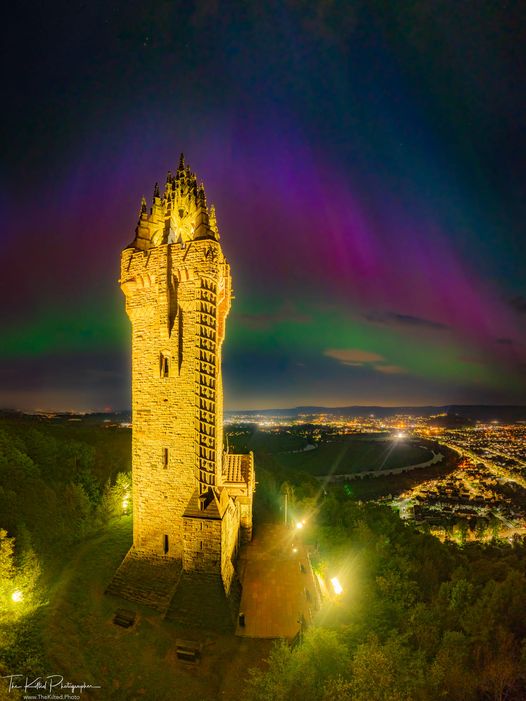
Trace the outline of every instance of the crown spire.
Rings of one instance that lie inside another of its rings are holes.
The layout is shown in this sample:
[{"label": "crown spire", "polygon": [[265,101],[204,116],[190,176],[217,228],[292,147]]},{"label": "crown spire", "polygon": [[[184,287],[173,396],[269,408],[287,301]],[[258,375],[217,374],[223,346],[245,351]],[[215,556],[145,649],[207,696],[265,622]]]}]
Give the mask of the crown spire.
[{"label": "crown spire", "polygon": [[198,204],[205,208],[206,208],[206,196],[204,188],[204,183],[201,182],[198,189]]},{"label": "crown spire", "polygon": [[217,238],[218,240],[219,238],[219,233],[216,216],[215,207],[214,205],[211,205],[209,212],[209,222],[210,228]]},{"label": "crown spire", "polygon": [[207,239],[219,241],[219,232],[214,208],[209,208],[203,182],[198,180],[195,174],[185,160],[181,152],[177,171],[168,171],[162,193],[158,182],[155,183],[152,206],[147,208],[145,197],[141,201],[141,207],[135,242],[136,247],[145,250],[165,244]]}]

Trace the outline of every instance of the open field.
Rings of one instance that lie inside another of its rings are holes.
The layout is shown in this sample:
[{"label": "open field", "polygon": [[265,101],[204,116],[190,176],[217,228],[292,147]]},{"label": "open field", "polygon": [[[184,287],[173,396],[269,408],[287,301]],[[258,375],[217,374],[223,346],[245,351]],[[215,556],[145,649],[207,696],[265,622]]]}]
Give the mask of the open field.
[{"label": "open field", "polygon": [[280,431],[266,431],[254,430],[236,431],[231,428],[227,428],[228,441],[231,452],[245,453],[251,451],[269,453],[278,453],[294,451],[301,451],[307,446],[308,442],[304,437],[284,430]]},{"label": "open field", "polygon": [[310,475],[349,474],[368,471],[394,469],[424,462],[432,458],[432,452],[426,447],[422,447],[422,441],[398,441],[383,437],[379,439],[370,434],[362,435],[339,436],[330,441],[320,441],[313,450],[303,449],[308,445],[306,440],[296,435],[292,435],[285,431],[277,432],[254,431],[251,435],[233,436],[228,440],[238,448],[255,451],[257,457],[258,453],[272,454],[274,459],[282,468],[300,471]]},{"label": "open field", "polygon": [[367,471],[393,469],[424,462],[432,458],[431,452],[418,444],[408,443],[397,443],[389,441],[363,440],[352,437],[329,443],[323,443],[314,450],[298,453],[294,453],[278,456],[281,463],[293,469],[300,470],[312,475],[349,474]]}]

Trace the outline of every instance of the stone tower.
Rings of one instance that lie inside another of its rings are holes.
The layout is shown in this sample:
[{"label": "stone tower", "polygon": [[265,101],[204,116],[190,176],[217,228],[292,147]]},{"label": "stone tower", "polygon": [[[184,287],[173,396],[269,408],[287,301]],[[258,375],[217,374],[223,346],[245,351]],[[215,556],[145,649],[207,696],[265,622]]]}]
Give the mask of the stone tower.
[{"label": "stone tower", "polygon": [[150,209],[143,198],[135,239],[122,253],[120,283],[126,299],[126,310],[132,326],[132,435],[133,545],[108,591],[164,608],[172,592],[170,587],[182,571],[219,575],[227,594],[230,590],[239,542],[251,540],[254,479],[253,456],[225,453],[223,442],[223,394],[221,368],[221,350],[232,296],[230,268],[221,249],[214,208],[208,208],[204,191],[182,156],[175,176],[169,172],[163,193],[156,184]]}]

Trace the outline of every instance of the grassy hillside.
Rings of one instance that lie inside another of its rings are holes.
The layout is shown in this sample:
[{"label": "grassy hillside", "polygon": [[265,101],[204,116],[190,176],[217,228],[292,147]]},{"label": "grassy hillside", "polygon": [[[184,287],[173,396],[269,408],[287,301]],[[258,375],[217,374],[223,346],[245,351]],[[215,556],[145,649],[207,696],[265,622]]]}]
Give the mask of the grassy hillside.
[{"label": "grassy hillside", "polygon": [[425,462],[433,456],[429,446],[424,446],[421,440],[408,440],[400,441],[382,438],[369,434],[364,435],[334,436],[326,438],[310,440],[299,432],[300,428],[296,427],[290,430],[268,431],[247,428],[243,431],[231,429],[228,436],[232,451],[237,450],[244,452],[251,450],[258,456],[272,454],[275,463],[286,470],[298,471],[311,475],[348,474],[360,472],[392,469]]}]

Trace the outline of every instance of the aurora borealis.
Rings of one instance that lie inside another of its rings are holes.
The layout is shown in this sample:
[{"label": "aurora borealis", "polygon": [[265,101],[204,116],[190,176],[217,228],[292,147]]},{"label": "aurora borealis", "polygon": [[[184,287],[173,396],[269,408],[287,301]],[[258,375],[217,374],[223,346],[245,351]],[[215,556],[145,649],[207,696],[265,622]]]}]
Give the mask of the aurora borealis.
[{"label": "aurora borealis", "polygon": [[526,403],[526,92],[525,12],[519,3],[459,2],[289,2],[268,3],[164,2],[16,4],[6,42],[9,60],[4,97],[7,134],[2,182],[2,312],[0,405],[19,408],[94,409],[129,407],[129,329],[117,280],[120,251],[132,238],[143,193],[150,202],[153,185],[177,166],[180,150],[205,185],[208,200],[216,205],[223,249],[232,264],[235,297],[223,352],[226,408],[263,408],[301,405],[497,403]]}]

